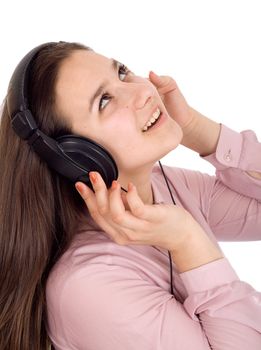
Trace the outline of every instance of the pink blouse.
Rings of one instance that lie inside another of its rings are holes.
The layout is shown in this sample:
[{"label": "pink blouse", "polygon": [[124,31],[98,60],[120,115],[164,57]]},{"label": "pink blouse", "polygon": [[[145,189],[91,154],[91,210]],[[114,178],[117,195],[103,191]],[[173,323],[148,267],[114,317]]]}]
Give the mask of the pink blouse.
[{"label": "pink blouse", "polygon": [[[170,292],[169,260],[167,251],[151,246],[120,246],[110,239],[87,214],[85,223],[80,224],[71,246],[60,259],[51,271],[46,288],[48,315],[48,332],[56,350],[193,350],[251,350],[261,350],[261,294],[246,282],[240,280],[227,258],[223,258],[179,274],[173,261],[173,282],[175,298]],[[254,171],[261,172],[261,146],[252,130],[238,133],[222,125],[216,153],[203,158],[216,166],[216,176],[212,176],[195,171],[164,166],[176,204],[188,210],[201,225],[216,245],[218,241],[248,241],[261,239],[261,180],[252,178],[244,171]],[[156,203],[173,204],[169,192],[159,166],[155,164],[151,177],[152,187]],[[247,255],[241,258],[247,260]]]}]

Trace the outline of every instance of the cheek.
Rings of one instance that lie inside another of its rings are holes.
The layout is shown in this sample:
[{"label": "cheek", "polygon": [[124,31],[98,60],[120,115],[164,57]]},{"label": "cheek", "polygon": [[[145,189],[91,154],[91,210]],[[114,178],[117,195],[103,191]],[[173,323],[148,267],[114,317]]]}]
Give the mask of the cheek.
[{"label": "cheek", "polygon": [[[127,154],[131,156],[135,151],[134,145],[139,143],[139,136],[137,130],[136,120],[135,119],[136,117],[127,112],[120,112],[122,113],[117,112],[107,117],[108,119],[103,124],[102,131],[103,129],[103,135],[100,139],[102,144],[114,157],[116,162],[122,163],[123,158]],[[133,141],[136,140],[136,141],[133,145]]]},{"label": "cheek", "polygon": [[[135,117],[127,111],[126,110],[121,112],[116,112],[106,117],[105,118],[103,126],[104,132],[111,136],[110,137],[111,142],[113,142],[114,138],[119,139],[123,138],[126,142],[128,139],[127,135],[131,135],[136,132],[137,132]],[[123,137],[126,136],[125,138]]]}]

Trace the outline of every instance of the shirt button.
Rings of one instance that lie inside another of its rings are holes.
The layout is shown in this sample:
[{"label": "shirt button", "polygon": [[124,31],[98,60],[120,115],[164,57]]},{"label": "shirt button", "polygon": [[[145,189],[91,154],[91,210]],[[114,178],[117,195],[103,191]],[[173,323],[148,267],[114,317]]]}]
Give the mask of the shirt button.
[{"label": "shirt button", "polygon": [[230,162],[232,159],[231,150],[229,150],[227,154],[224,155],[224,158],[226,162]]}]

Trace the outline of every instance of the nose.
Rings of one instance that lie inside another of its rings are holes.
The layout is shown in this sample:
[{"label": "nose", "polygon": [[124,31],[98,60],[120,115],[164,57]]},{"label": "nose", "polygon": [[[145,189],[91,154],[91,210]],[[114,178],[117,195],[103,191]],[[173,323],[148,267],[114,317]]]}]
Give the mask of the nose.
[{"label": "nose", "polygon": [[149,83],[134,83],[128,82],[121,86],[120,91],[121,89],[120,94],[122,99],[122,103],[127,107],[131,107],[135,109],[135,110],[142,109],[149,103],[152,101],[152,98],[154,94],[153,89],[147,84]]}]

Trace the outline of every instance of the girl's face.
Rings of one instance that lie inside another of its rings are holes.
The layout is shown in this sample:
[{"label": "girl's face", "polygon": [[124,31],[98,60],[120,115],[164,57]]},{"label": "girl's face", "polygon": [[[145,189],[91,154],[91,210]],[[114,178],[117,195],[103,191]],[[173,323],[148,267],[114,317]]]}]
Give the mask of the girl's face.
[{"label": "girl's face", "polygon": [[[158,160],[175,148],[180,143],[182,136],[182,131],[178,124],[169,116],[156,88],[148,79],[136,75],[123,65],[113,60],[92,51],[79,50],[74,52],[70,57],[63,62],[59,72],[56,89],[56,106],[59,113],[71,122],[73,134],[89,138],[106,148],[112,155],[118,167],[119,173],[132,174],[139,168],[151,166]],[[164,113],[154,127],[145,132],[141,131],[158,107]]]}]

